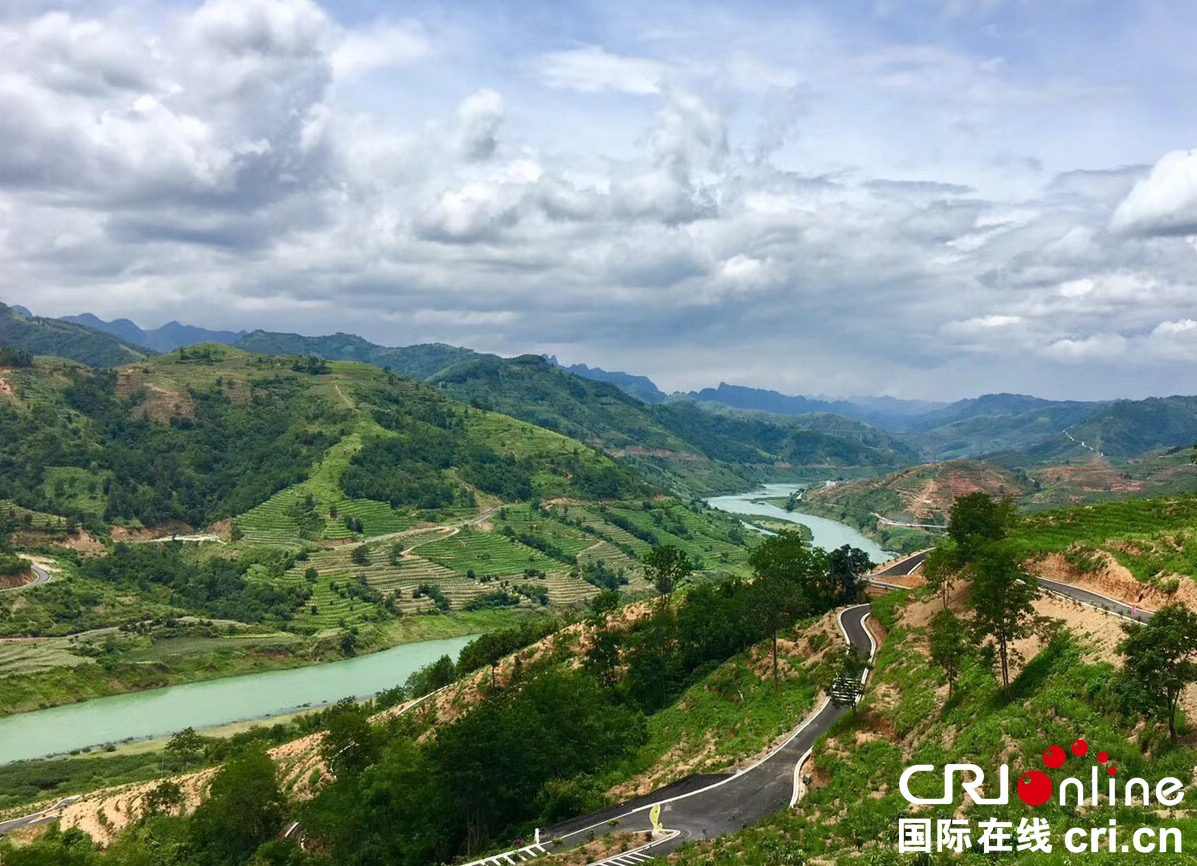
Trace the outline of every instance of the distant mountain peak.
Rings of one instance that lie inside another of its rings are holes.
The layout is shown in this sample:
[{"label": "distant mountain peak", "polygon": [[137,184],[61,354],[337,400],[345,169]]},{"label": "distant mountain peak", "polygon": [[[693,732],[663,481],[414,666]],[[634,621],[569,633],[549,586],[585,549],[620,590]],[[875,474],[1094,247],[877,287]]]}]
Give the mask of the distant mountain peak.
[{"label": "distant mountain peak", "polygon": [[169,352],[181,347],[203,343],[215,343],[231,345],[243,336],[245,332],[219,331],[183,324],[175,319],[156,329],[145,330],[127,318],[118,318],[108,322],[87,311],[79,315],[62,317],[61,320],[99,330],[135,344],[162,352]]},{"label": "distant mountain peak", "polygon": [[580,363],[569,366],[562,365],[555,356],[544,355],[545,361],[551,365],[587,379],[613,384],[628,394],[642,401],[654,404],[664,402],[666,396],[650,378],[640,375],[631,374],[621,371],[610,371]]}]

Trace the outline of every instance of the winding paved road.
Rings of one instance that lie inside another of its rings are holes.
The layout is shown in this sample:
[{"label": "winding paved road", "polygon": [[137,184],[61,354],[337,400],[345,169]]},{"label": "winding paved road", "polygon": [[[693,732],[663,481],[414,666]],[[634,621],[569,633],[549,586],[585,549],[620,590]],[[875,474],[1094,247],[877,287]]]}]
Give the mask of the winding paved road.
[{"label": "winding paved road", "polygon": [[[736,774],[691,777],[637,799],[541,831],[540,843],[478,860],[463,866],[508,866],[586,843],[592,831],[595,837],[630,831],[645,834],[653,828],[648,814],[654,805],[661,804],[660,824],[668,831],[659,840],[600,861],[591,866],[635,866],[671,852],[688,840],[699,840],[736,832],[788,807],[798,801],[798,768],[815,743],[848,709],[825,701],[821,708],[774,751],[758,763]],[[1075,586],[1039,579],[1040,589],[1105,611],[1113,615],[1144,623],[1152,614]],[[847,607],[839,614],[840,627],[849,642],[872,659],[876,648],[865,622],[869,614],[868,604]],[[907,588],[886,583],[884,579],[914,574],[926,560],[927,550],[896,561],[870,575],[870,582],[880,587]]]},{"label": "winding paved road", "polygon": [[[637,799],[541,831],[541,842],[478,860],[464,866],[509,866],[587,843],[590,838],[631,831],[645,834],[652,829],[650,809],[661,804],[660,822],[668,832],[640,848],[612,856],[594,866],[634,866],[670,852],[689,840],[700,840],[737,832],[795,804],[799,796],[798,769],[817,741],[849,708],[836,706],[828,699],[808,720],[762,760],[735,774],[693,776]],[[1152,614],[1075,586],[1039,579],[1042,590],[1088,605],[1123,618],[1145,622]],[[872,659],[877,646],[866,624],[870,605],[860,604],[842,609],[839,615],[840,628],[849,643]],[[922,565],[926,551],[898,561],[869,576],[873,584],[883,587],[893,586],[878,578],[910,575]],[[0,824],[0,833],[53,821],[67,800],[44,811]],[[867,681],[868,671],[862,674],[862,682]]]},{"label": "winding paved road", "polygon": [[0,588],[0,591],[8,591],[25,589],[29,587],[41,585],[49,583],[51,579],[51,575],[49,571],[40,565],[30,562],[30,568],[34,575],[33,581],[14,587]]},{"label": "winding paved road", "polygon": [[73,796],[59,801],[43,810],[36,813],[0,823],[0,835],[24,828],[36,826],[58,820],[63,810],[78,801],[81,797]]},{"label": "winding paved road", "polygon": [[897,560],[871,574],[871,578],[908,576],[913,574],[922,567],[930,550],[925,550]]},{"label": "winding paved road", "polygon": [[[826,699],[820,709],[781,745],[755,765],[694,791],[670,795],[652,794],[630,809],[625,808],[613,817],[619,823],[613,828],[607,823],[612,816],[601,813],[562,824],[542,832],[542,839],[563,839],[563,848],[584,843],[591,829],[597,837],[608,833],[652,830],[648,812],[657,802],[662,804],[660,822],[665,827],[678,833],[636,853],[642,859],[667,854],[688,840],[700,840],[732,833],[759,822],[795,801],[797,780],[796,767],[816,742],[849,708],[836,706]],[[870,605],[862,604],[843,609],[839,616],[840,627],[848,641],[861,653],[872,659],[876,645],[865,623]]]}]

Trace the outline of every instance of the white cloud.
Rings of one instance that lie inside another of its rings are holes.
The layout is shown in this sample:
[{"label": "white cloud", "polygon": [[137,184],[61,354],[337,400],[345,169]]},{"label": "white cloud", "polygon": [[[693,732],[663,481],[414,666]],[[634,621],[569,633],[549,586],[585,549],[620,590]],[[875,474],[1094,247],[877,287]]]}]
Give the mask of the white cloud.
[{"label": "white cloud", "polygon": [[[175,317],[215,326],[357,331],[389,344],[440,340],[511,353],[572,347],[564,356],[652,373],[667,387],[703,386],[718,378],[796,390],[949,395],[999,389],[1096,396],[1174,388],[1197,358],[1192,299],[1197,293],[1194,245],[1175,235],[1188,219],[1194,156],[1171,152],[1149,170],[1142,165],[1185,142],[1183,123],[1153,132],[1131,122],[1109,89],[1074,79],[1072,69],[1031,70],[1012,48],[999,57],[931,35],[918,47],[831,10],[816,17],[797,8],[730,14],[695,5],[682,26],[651,7],[603,7],[569,37],[513,12],[486,16],[420,6],[421,19],[354,24],[310,0],[218,0],[137,17],[104,1],[49,13],[25,6],[0,12],[0,260],[12,300],[46,313],[129,315],[149,326]],[[996,14],[1035,14],[1030,4],[1009,4]]]},{"label": "white cloud", "polygon": [[502,96],[494,90],[486,89],[473,94],[458,107],[453,135],[453,148],[465,160],[481,160],[491,157],[497,148],[497,135],[505,115],[504,102]]},{"label": "white cloud", "polygon": [[549,87],[574,90],[586,93],[610,91],[639,95],[651,95],[659,92],[667,70],[663,64],[649,59],[612,54],[597,46],[589,46],[585,48],[545,53],[535,59],[533,67],[540,80]]},{"label": "white cloud", "polygon": [[1148,176],[1137,184],[1117,208],[1111,220],[1111,226],[1116,231],[1149,235],[1197,235],[1197,150],[1176,150],[1165,155],[1153,166]]},{"label": "white cloud", "polygon": [[330,57],[334,76],[339,81],[349,81],[379,70],[405,66],[430,58],[434,52],[433,44],[422,26],[415,21],[395,22],[376,22],[369,29],[344,33]]}]

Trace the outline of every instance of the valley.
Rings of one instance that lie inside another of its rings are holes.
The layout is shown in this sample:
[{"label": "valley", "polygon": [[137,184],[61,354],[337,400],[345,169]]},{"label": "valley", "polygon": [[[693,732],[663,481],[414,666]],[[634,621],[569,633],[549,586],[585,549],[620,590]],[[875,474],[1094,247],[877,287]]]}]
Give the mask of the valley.
[{"label": "valley", "polygon": [[[781,767],[774,782],[701,795],[666,811],[681,832],[643,855],[678,860],[760,850],[777,830],[815,851],[844,851],[838,821],[795,825],[784,810],[798,753],[816,749],[805,794],[816,811],[843,795],[819,755],[843,755],[842,737],[873,739],[944,736],[939,727],[993,699],[985,659],[968,657],[966,699],[938,718],[910,689],[939,695],[919,654],[939,593],[925,586],[919,555],[885,573],[850,642],[878,647],[862,711],[831,710],[821,697],[843,679],[845,637],[836,617],[860,593],[812,595],[836,554],[855,549],[876,564],[944,544],[953,507],[971,494],[1013,501],[1020,517],[1003,530],[1023,569],[1055,594],[1035,598],[1036,615],[1071,638],[1019,637],[1011,685],[1031,701],[1040,688],[1089,688],[1052,659],[1118,660],[1119,622],[1069,600],[1143,612],[1197,601],[1191,527],[1196,470],[1183,444],[1183,400],[1145,406],[1054,404],[1003,395],[946,406],[778,402],[795,415],[652,393],[639,378],[565,369],[537,355],[506,358],[437,346],[385,349],[345,335],[319,339],[255,332],[132,356],[97,330],[81,342],[98,366],[47,355],[11,353],[0,398],[0,540],[11,567],[0,605],[0,820],[16,819],[13,839],[37,838],[49,826],[78,829],[119,849],[142,844],[151,827],[185,828],[227,768],[263,754],[302,831],[343,852],[370,838],[412,864],[502,849],[504,835],[542,826],[594,859],[645,844],[640,798],[675,784],[698,789],[767,757]],[[438,839],[379,837],[338,804],[357,778],[324,744],[345,737],[367,748],[374,766],[435,768],[379,814],[448,809]],[[462,765],[487,778],[521,777],[522,797],[468,806],[490,816],[480,833],[441,787]],[[791,610],[758,553],[776,543],[808,565],[811,597]],[[10,326],[26,345],[69,346],[72,324],[27,319]],[[541,742],[572,769],[529,773],[509,763]],[[879,827],[896,808],[886,792],[874,813],[853,808],[853,827]],[[680,586],[654,571],[657,553],[671,550],[687,564]],[[728,791],[746,810],[736,826],[719,822]],[[945,603],[962,617],[971,610],[966,580]],[[180,802],[146,824],[155,796],[177,795]],[[1179,413],[1177,431],[1152,434],[1160,413]],[[1127,727],[1128,717],[1107,709],[1106,724]],[[591,724],[563,724],[582,705]],[[603,810],[602,829],[577,817]],[[1187,761],[1187,739],[1168,758]],[[961,457],[925,462],[929,451]]]}]

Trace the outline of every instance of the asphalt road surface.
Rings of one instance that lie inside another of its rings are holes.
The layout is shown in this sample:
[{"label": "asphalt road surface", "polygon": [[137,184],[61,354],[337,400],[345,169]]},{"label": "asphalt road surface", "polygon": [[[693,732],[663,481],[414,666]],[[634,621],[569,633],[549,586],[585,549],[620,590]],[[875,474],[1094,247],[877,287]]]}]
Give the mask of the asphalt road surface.
[{"label": "asphalt road surface", "polygon": [[17,830],[58,820],[62,810],[78,801],[79,797],[75,796],[61,800],[43,811],[5,822],[0,822],[0,835]]},{"label": "asphalt road surface", "polygon": [[907,576],[912,574],[922,567],[929,551],[922,551],[904,559],[900,560],[881,570],[874,573],[871,577],[892,577]]},{"label": "asphalt road surface", "polygon": [[[654,805],[661,804],[660,824],[672,833],[656,843],[601,861],[616,866],[632,866],[671,852],[686,841],[711,838],[736,832],[792,805],[796,796],[797,764],[823,734],[850,709],[836,706],[828,700],[808,721],[762,761],[736,774],[693,776],[636,799],[541,831],[541,843],[479,860],[469,865],[506,866],[586,843],[592,831],[595,838],[614,833],[633,832],[647,833],[652,828],[649,813]],[[1146,622],[1151,613],[1070,585],[1039,579],[1040,589],[1130,619]],[[872,659],[876,646],[865,624],[870,605],[862,604],[846,608],[839,614],[840,626],[850,644]],[[56,812],[69,802],[64,801],[44,811],[0,824],[0,833],[57,820]],[[876,573],[872,577],[903,576],[916,571],[926,557],[925,551]],[[561,846],[550,844],[560,838]]]},{"label": "asphalt road surface", "polygon": [[[754,824],[786,807],[795,796],[796,765],[833,723],[850,710],[826,701],[819,711],[783,745],[759,763],[737,774],[728,776],[696,791],[680,793],[661,791],[630,804],[633,808],[588,816],[542,831],[541,841],[561,839],[565,848],[586,842],[590,831],[597,837],[611,833],[651,830],[649,811],[655,803],[662,803],[660,822],[666,829],[678,831],[677,835],[638,852],[642,859],[664,855],[688,840],[700,840],[732,833]],[[864,604],[846,608],[840,615],[841,628],[852,645],[869,658],[873,655],[875,644],[865,624],[870,606]],[[614,828],[607,823],[613,818],[618,822]]]},{"label": "asphalt road surface", "polygon": [[0,589],[0,591],[4,591],[17,590],[49,583],[51,579],[50,572],[41,566],[34,563],[30,563],[30,568],[34,575],[34,579],[30,582],[19,586]]}]

